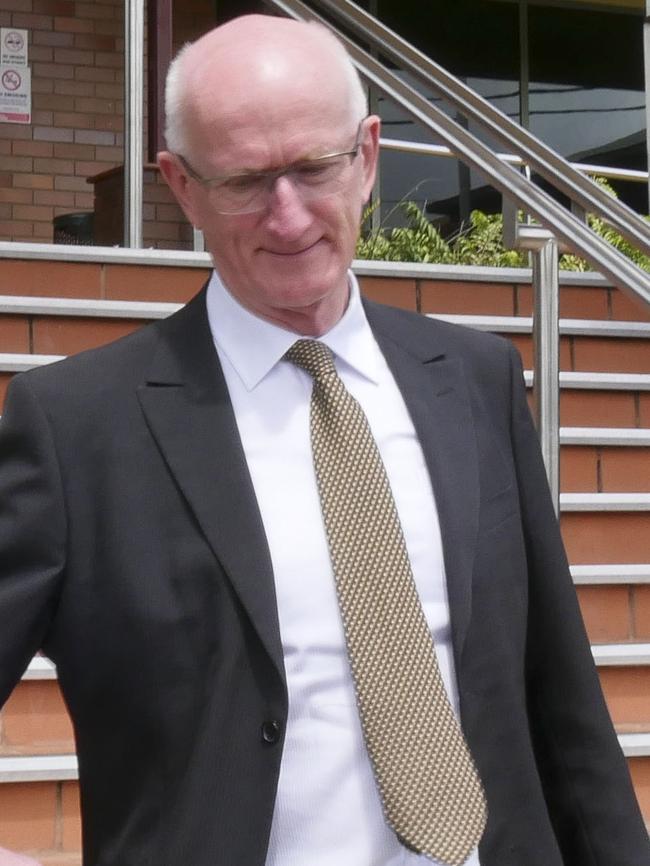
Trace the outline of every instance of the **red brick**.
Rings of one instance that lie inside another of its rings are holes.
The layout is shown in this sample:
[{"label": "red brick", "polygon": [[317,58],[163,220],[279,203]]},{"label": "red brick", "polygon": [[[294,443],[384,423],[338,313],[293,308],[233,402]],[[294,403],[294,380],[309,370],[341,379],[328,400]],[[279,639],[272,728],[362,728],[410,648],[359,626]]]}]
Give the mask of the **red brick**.
[{"label": "red brick", "polygon": [[71,111],[69,112],[55,112],[53,118],[54,125],[58,127],[75,129],[84,128],[92,128],[94,121],[94,116],[91,114]]},{"label": "red brick", "polygon": [[54,52],[52,47],[43,45],[32,45],[29,50],[29,56],[30,62],[52,62],[54,58]]},{"label": "red brick", "polygon": [[93,22],[83,17],[77,17],[65,16],[61,17],[57,16],[54,19],[54,30],[59,31],[75,33],[80,32],[93,32]]},{"label": "red brick", "polygon": [[105,295],[107,299],[124,300],[153,300],[183,302],[188,300],[199,291],[209,275],[209,269],[187,269],[171,267],[139,267],[131,265],[107,265],[105,271]]},{"label": "red brick", "polygon": [[35,101],[40,109],[49,109],[56,112],[69,111],[73,110],[74,106],[74,99],[73,95],[55,94],[41,94]]},{"label": "red brick", "polygon": [[112,5],[99,3],[88,3],[76,2],[76,13],[79,17],[91,19],[113,19],[115,13]]},{"label": "red brick", "polygon": [[650,641],[650,585],[639,585],[634,587],[633,596],[634,638],[639,641]]},{"label": "red brick", "polygon": [[50,15],[74,15],[74,0],[33,0],[33,11]]},{"label": "red brick", "polygon": [[650,513],[642,512],[564,512],[561,517],[562,532],[570,561],[575,564],[606,563],[635,563],[650,562]]},{"label": "red brick", "polygon": [[79,192],[86,192],[89,190],[89,186],[85,177],[63,177],[54,177],[54,189],[59,190],[65,190]]},{"label": "red brick", "polygon": [[74,34],[74,46],[80,48],[87,48],[95,50],[108,51],[115,51],[115,39],[113,36],[94,33]]},{"label": "red brick", "polygon": [[[608,294],[608,287],[581,287],[560,285],[560,314],[563,318],[604,319],[609,319]],[[517,314],[523,316],[532,316],[532,285],[517,285]]]},{"label": "red brick", "polygon": [[12,783],[0,785],[0,815],[2,815],[2,845],[10,849],[27,851],[52,848],[55,840],[55,827],[57,792],[57,785],[53,782],[35,782],[31,783]]},{"label": "red brick", "polygon": [[[396,279],[362,276],[359,280],[362,294],[369,299],[404,309],[416,310],[416,295],[415,280],[409,279]],[[157,215],[161,220],[163,212],[170,218],[178,219],[183,218],[177,205],[171,204],[158,204],[157,209]],[[175,209],[175,217],[171,216]]]},{"label": "red brick", "polygon": [[33,136],[35,140],[39,140],[57,142],[69,142],[73,141],[74,135],[73,130],[69,129],[57,129],[45,127],[34,127],[33,132]]},{"label": "red brick", "polygon": [[650,492],[650,449],[627,447],[615,448],[602,448],[601,464],[602,490],[608,492]]},{"label": "red brick", "polygon": [[92,51],[66,48],[55,48],[54,53],[55,63],[78,65],[93,65],[94,56]]},{"label": "red brick", "polygon": [[24,28],[32,30],[52,30],[52,19],[50,16],[27,13],[16,13],[13,18],[12,25],[17,28]]},{"label": "red brick", "polygon": [[637,667],[613,666],[599,668],[599,675],[610,713],[614,724],[642,725],[650,729],[650,703],[647,698],[650,693],[650,667]]},{"label": "red brick", "polygon": [[17,124],[3,124],[2,135],[2,139],[32,139],[31,130],[29,125]]},{"label": "red brick", "polygon": [[33,167],[33,162],[31,157],[23,156],[14,156],[10,157],[3,158],[3,170],[7,172],[31,172]]},{"label": "red brick", "polygon": [[33,323],[33,352],[48,354],[74,354],[83,350],[108,343],[135,330],[143,325],[143,321],[130,321],[119,319],[85,319],[62,317],[35,317]]},{"label": "red brick", "polygon": [[627,586],[578,586],[576,589],[582,613],[591,643],[611,643],[629,640],[633,637],[630,613],[630,592]]},{"label": "red brick", "polygon": [[573,390],[563,389],[560,398],[560,409],[561,425],[566,426],[625,427],[637,427],[637,410],[634,392],[625,392],[589,390]]},{"label": "red brick", "polygon": [[42,174],[74,174],[74,162],[70,159],[41,159],[34,159],[34,171],[38,171]]},{"label": "red brick", "polygon": [[37,204],[51,205],[57,207],[71,208],[75,203],[75,195],[73,192],[51,191],[47,190],[43,191],[38,190],[34,192],[34,203]]},{"label": "red brick", "polygon": [[77,81],[96,82],[113,82],[117,79],[114,70],[94,67],[77,67],[75,71],[75,78]]},{"label": "red brick", "polygon": [[13,206],[14,208],[14,218],[20,220],[51,220],[53,216],[52,208],[47,206],[25,205],[19,205],[17,204]]},{"label": "red brick", "polygon": [[61,799],[61,809],[62,825],[61,844],[63,849],[67,851],[79,851],[81,847],[81,827],[79,793],[79,787],[77,782],[70,781],[62,784]]},{"label": "red brick", "polygon": [[636,321],[650,321],[650,309],[641,301],[631,297],[616,289],[611,291],[612,318],[619,320]]},{"label": "red brick", "polygon": [[27,353],[30,351],[29,344],[29,321],[24,317],[20,316],[0,315],[0,352],[10,352]]},{"label": "red brick", "polygon": [[48,142],[26,141],[13,141],[13,151],[15,155],[38,157],[45,158],[52,156],[53,145]]},{"label": "red brick", "polygon": [[55,297],[68,297],[97,298],[101,297],[101,265],[90,263],[45,262],[39,261],[3,259],[0,268],[0,294]]},{"label": "red brick", "polygon": [[650,340],[634,339],[610,339],[586,337],[574,338],[574,348],[575,370],[580,371],[605,372],[645,372],[650,371]]},{"label": "red brick", "polygon": [[42,79],[36,78],[32,80],[32,94],[50,94],[56,91],[54,87],[55,82],[49,79]]},{"label": "red brick", "polygon": [[6,395],[6,391],[9,383],[14,374],[9,373],[0,372],[0,414],[3,408]]},{"label": "red brick", "polygon": [[583,446],[562,446],[560,454],[560,469],[561,489],[565,492],[598,492],[598,453],[596,448]]},{"label": "red brick", "polygon": [[420,284],[421,302],[421,311],[425,313],[434,312],[456,314],[497,315],[511,316],[515,314],[514,297],[514,286],[507,283],[480,283],[457,281],[439,281],[421,280]]},{"label": "red brick", "polygon": [[643,427],[650,427],[650,393],[645,392],[638,395],[638,419],[639,421],[638,426]]},{"label": "red brick", "polygon": [[17,203],[25,204],[33,202],[33,192],[28,189],[15,189],[11,188],[7,189],[0,188],[0,202]]},{"label": "red brick", "polygon": [[90,82],[71,81],[65,80],[62,80],[54,82],[54,92],[61,94],[73,96],[88,96],[93,94],[94,90],[94,84]]},{"label": "red brick", "polygon": [[38,44],[63,47],[72,46],[74,41],[74,34],[59,32],[61,33],[50,30],[45,31],[35,31],[32,36],[32,40],[34,44]]},{"label": "red brick", "polygon": [[47,747],[50,751],[65,752],[74,752],[72,727],[56,681],[27,681],[20,682],[5,705],[3,712],[3,745],[13,747],[27,746],[32,752]]},{"label": "red brick", "polygon": [[634,757],[628,758],[628,765],[635,790],[643,816],[647,825],[650,825],[650,758],[646,757]]},{"label": "red brick", "polygon": [[87,160],[92,158],[95,149],[92,145],[72,143],[56,143],[54,146],[54,153],[55,157],[59,158],[76,160],[77,159]]},{"label": "red brick", "polygon": [[74,67],[71,65],[66,65],[54,63],[35,63],[33,66],[33,72],[34,76],[39,77],[58,79],[74,79]]}]

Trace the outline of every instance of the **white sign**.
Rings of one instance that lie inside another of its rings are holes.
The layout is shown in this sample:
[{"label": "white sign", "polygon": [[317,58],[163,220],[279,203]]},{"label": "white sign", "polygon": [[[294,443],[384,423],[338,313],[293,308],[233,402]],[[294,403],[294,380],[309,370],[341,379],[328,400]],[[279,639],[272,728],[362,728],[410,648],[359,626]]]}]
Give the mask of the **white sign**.
[{"label": "white sign", "polygon": [[24,29],[10,28],[0,28],[0,65],[6,65],[15,67],[20,66],[27,66],[28,58],[28,31]]},{"label": "white sign", "polygon": [[27,67],[0,65],[0,122],[20,123],[27,124],[31,122],[31,70]]}]

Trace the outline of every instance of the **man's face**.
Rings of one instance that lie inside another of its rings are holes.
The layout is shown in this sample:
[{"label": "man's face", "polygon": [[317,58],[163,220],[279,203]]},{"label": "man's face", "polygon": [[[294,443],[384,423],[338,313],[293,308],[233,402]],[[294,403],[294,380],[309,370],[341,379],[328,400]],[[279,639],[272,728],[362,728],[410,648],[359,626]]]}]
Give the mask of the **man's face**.
[{"label": "man's face", "polygon": [[346,108],[303,92],[289,92],[266,112],[239,111],[230,115],[230,123],[219,127],[219,148],[210,147],[208,133],[200,118],[192,138],[192,166],[204,176],[277,169],[335,152],[351,151],[360,142],[358,156],[347,161],[338,191],[306,200],[289,177],[280,176],[274,183],[265,207],[258,212],[242,214],[220,214],[218,190],[210,190],[191,178],[166,175],[192,223],[203,231],[206,245],[225,284],[240,303],[258,315],[305,334],[318,334],[332,326],[344,311],[348,292],[346,273],[354,254],[362,209],[369,196],[374,178],[379,130],[378,118],[368,118],[360,124]]}]

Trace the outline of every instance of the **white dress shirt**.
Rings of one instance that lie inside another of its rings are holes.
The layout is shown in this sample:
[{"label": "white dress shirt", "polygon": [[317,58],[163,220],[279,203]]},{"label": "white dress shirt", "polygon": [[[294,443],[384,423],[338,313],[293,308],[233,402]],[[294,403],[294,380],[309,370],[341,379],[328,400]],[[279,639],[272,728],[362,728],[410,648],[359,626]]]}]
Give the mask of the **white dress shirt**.
[{"label": "white dress shirt", "polygon": [[[281,770],[266,866],[423,866],[434,862],[403,847],[385,821],[357,711],[312,460],[309,430],[310,376],[282,357],[299,336],[248,312],[229,293],[215,273],[208,286],[207,303],[210,326],[229,392],[270,550],[289,698],[289,711]],[[340,377],[365,412],[385,466],[399,514],[417,588],[435,643],[442,676],[455,712],[459,709],[451,643],[449,612],[438,517],[427,468],[404,401],[367,322],[354,276],[350,274],[350,300],[343,318],[320,340],[331,348]],[[476,851],[469,858],[466,866],[480,866]]]}]

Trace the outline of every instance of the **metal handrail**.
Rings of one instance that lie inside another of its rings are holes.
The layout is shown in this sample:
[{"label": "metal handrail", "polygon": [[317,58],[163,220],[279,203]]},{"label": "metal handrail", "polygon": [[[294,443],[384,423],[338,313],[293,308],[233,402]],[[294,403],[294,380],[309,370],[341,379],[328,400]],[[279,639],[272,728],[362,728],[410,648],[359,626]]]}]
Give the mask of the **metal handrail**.
[{"label": "metal handrail", "polygon": [[[617,251],[548,194],[506,163],[479,139],[383,65],[301,0],[266,0],[270,5],[296,19],[318,21],[334,31],[345,45],[353,61],[365,79],[373,84],[448,145],[458,158],[487,178],[502,194],[553,232],[559,240],[585,258],[630,296],[650,306],[650,276]],[[599,190],[597,186],[568,167],[569,171],[597,192],[587,206],[598,213],[603,213],[605,203],[612,206],[621,203]],[[364,39],[375,42],[374,32],[379,27],[390,33],[372,17],[362,14],[375,24],[370,32],[364,32]],[[634,213],[635,219],[643,229],[640,248],[647,248],[646,236],[650,228]],[[331,0],[317,0],[320,4],[343,15]],[[395,43],[410,49],[397,35],[390,34]],[[588,200],[583,196],[573,195],[572,199],[582,205]],[[336,1],[349,12],[351,5],[347,0]],[[437,85],[437,80],[428,80],[428,85]],[[601,195],[606,196],[607,202],[601,201]],[[381,41],[377,47],[385,50]],[[428,59],[416,52],[427,63]],[[354,7],[360,17],[361,11]]]},{"label": "metal handrail", "polygon": [[[575,162],[570,164],[573,169],[583,174],[602,177],[609,179],[648,184],[649,172],[612,166]],[[433,145],[421,142],[381,137],[379,142],[382,149],[440,157],[457,158],[455,153],[448,147],[440,145]],[[499,157],[502,161],[514,166],[523,166],[527,164],[521,156],[507,153],[498,153]]]},{"label": "metal handrail", "polygon": [[[643,252],[650,255],[650,226],[623,202],[614,199],[574,169],[569,162],[457,78],[350,0],[318,0],[317,5],[331,13],[365,41],[371,42],[374,50],[391,59],[425,85],[434,87],[439,95],[467,118],[476,122],[507,148],[521,155],[532,170],[540,175],[587,211],[598,214]],[[306,8],[304,3],[273,4],[300,7],[303,15]]]}]

